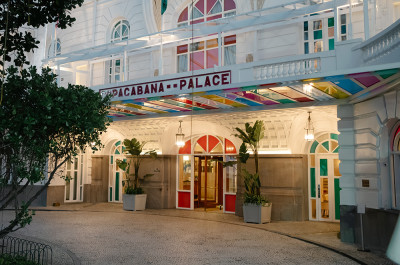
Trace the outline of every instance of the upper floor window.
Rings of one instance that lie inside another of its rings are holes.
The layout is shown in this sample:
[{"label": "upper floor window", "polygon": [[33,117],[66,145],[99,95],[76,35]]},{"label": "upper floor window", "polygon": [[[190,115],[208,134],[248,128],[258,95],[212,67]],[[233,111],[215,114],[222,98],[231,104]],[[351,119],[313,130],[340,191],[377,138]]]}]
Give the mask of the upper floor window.
[{"label": "upper floor window", "polygon": [[128,39],[129,38],[130,28],[129,22],[126,20],[122,20],[118,22],[117,22],[114,27],[112,31],[111,40],[111,42],[115,42]]},{"label": "upper floor window", "polygon": [[[327,17],[308,21],[304,21],[303,27],[304,35],[304,54],[314,53],[331,50],[334,50],[334,45],[335,41],[334,36],[334,17]],[[340,32],[340,40],[347,40],[346,21],[346,14],[342,14],[340,18],[340,27],[337,28]]]},{"label": "upper floor window", "polygon": [[193,4],[191,4],[184,9],[178,18],[178,27],[186,26],[190,24],[195,24],[207,21],[218,19],[224,17],[232,16],[236,14],[236,6],[234,0],[199,0]]},{"label": "upper floor window", "polygon": [[50,45],[49,44],[48,52],[47,56],[48,58],[60,55],[61,53],[61,44],[60,39],[56,38],[58,39],[56,41],[52,41]]}]

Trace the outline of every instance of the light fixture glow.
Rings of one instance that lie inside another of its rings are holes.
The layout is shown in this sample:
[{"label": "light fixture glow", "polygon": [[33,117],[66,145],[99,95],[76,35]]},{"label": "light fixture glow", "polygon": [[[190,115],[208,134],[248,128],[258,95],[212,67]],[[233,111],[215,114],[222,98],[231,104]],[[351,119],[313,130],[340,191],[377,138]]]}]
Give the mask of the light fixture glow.
[{"label": "light fixture glow", "polygon": [[184,156],[183,157],[183,161],[189,161],[190,157],[186,155]]},{"label": "light fixture glow", "polygon": [[181,125],[182,121],[180,119],[179,123],[180,123],[178,130],[178,133],[176,135],[176,145],[179,147],[183,147],[185,145],[184,138],[185,135],[183,134]]},{"label": "light fixture glow", "polygon": [[311,111],[308,111],[308,118],[305,129],[305,140],[310,141],[314,140],[314,129],[313,124],[311,120]]}]

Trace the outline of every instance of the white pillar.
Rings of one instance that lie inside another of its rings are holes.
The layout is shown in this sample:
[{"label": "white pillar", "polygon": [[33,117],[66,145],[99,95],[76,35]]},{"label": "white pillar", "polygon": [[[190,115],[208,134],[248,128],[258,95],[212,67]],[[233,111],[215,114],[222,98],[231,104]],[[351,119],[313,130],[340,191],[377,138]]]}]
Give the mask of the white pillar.
[{"label": "white pillar", "polygon": [[222,35],[221,32],[218,32],[218,66],[222,66],[222,43],[223,39],[221,35]]},{"label": "white pillar", "polygon": [[89,69],[89,87],[92,87],[93,85],[93,63],[90,62]]},{"label": "white pillar", "polygon": [[364,36],[365,40],[368,40],[369,38],[369,19],[368,4],[368,0],[364,0],[363,2],[364,24]]},{"label": "white pillar", "polygon": [[339,40],[339,36],[340,32],[339,28],[340,20],[338,18],[338,12],[337,1],[335,0],[334,3],[334,38],[335,42],[338,42]]},{"label": "white pillar", "polygon": [[92,46],[95,46],[95,38],[97,18],[97,0],[94,0],[93,10],[93,14],[92,29]]},{"label": "white pillar", "polygon": [[123,81],[125,81],[129,80],[128,77],[128,72],[127,70],[128,66],[128,62],[127,51],[124,51],[124,68],[123,72],[124,78],[123,76]]},{"label": "white pillar", "polygon": [[349,0],[349,15],[348,32],[348,39],[353,39],[352,18],[352,0]]},{"label": "white pillar", "polygon": [[160,48],[160,52],[159,69],[159,75],[163,75],[163,34],[162,36],[164,20],[163,14],[161,17],[161,28],[160,37],[161,41]]},{"label": "white pillar", "polygon": [[376,31],[376,2],[377,1],[373,0],[371,2],[371,21],[370,30],[371,36],[374,36]]}]

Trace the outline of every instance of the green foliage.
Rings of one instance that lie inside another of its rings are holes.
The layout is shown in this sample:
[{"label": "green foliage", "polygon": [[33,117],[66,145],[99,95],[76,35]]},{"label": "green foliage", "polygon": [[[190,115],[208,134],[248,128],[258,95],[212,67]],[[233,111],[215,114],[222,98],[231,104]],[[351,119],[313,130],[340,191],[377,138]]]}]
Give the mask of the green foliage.
[{"label": "green foliage", "polygon": [[266,198],[258,193],[261,187],[260,178],[258,173],[252,174],[251,174],[245,169],[243,169],[243,176],[245,189],[244,198],[244,203],[246,204],[250,203],[252,204],[263,205],[269,202]]},{"label": "green foliage", "polygon": [[[116,163],[119,168],[124,171],[125,179],[124,181],[128,184],[125,187],[125,194],[141,194],[144,192],[140,186],[139,177],[139,171],[142,160],[147,156],[149,156],[154,159],[157,158],[157,154],[154,149],[143,153],[143,149],[146,143],[147,142],[140,142],[135,138],[130,139],[125,139],[123,143],[125,148],[124,152],[128,155],[127,159],[129,162],[117,159]],[[155,174],[143,174],[143,179],[151,176]],[[132,164],[134,173],[129,172]],[[133,185],[130,183],[133,182]]]},{"label": "green foliage", "polygon": [[14,256],[7,254],[1,254],[0,257],[0,265],[38,265],[38,263],[29,260],[25,257],[23,256]]}]

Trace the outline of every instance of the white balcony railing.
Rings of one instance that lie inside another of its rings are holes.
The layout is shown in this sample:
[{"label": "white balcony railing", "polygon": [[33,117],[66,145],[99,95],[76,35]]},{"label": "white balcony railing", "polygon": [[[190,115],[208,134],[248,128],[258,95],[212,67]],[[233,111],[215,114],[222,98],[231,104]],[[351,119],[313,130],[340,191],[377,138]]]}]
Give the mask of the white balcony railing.
[{"label": "white balcony railing", "polygon": [[254,79],[257,80],[278,78],[282,78],[318,73],[321,71],[321,58],[309,58],[311,59],[306,59],[276,63],[269,64],[258,66],[254,68]]}]

